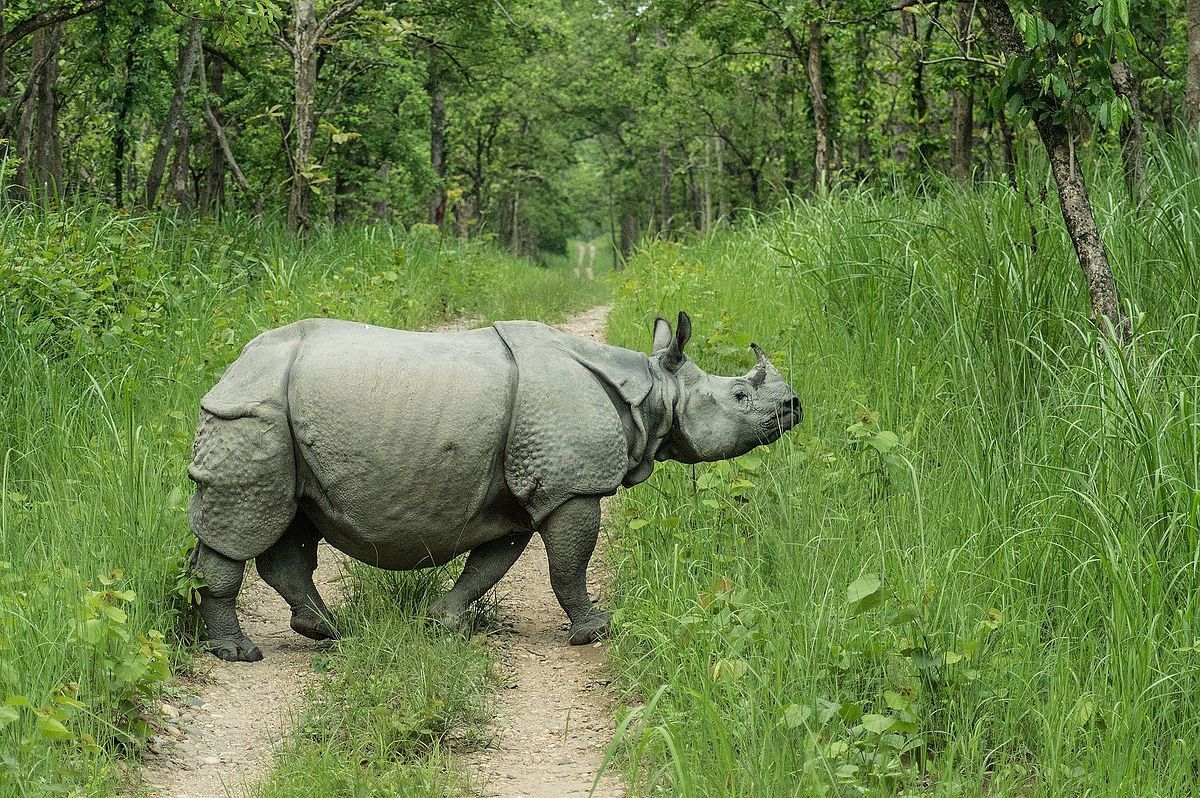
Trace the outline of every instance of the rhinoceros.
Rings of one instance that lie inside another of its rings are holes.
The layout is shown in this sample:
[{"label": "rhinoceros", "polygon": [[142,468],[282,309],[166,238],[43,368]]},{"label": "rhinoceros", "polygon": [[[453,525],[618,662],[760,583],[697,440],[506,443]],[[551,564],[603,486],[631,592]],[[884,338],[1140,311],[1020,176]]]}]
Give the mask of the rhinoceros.
[{"label": "rhinoceros", "polygon": [[210,652],[225,660],[256,661],[263,655],[242,630],[234,607],[248,559],[290,606],[292,630],[318,640],[336,636],[312,577],[320,539],[359,561],[401,571],[441,565],[469,552],[460,577],[428,610],[435,620],[457,627],[471,604],[498,583],[537,531],[545,543],[553,591],[570,620],[569,643],[584,644],[606,635],[610,617],[589,600],[585,572],[599,534],[600,498],[648,479],[656,461],[702,462],[731,458],[778,439],[803,417],[798,396],[756,344],[757,364],[743,377],[707,375],[685,353],[692,323],[680,312],[675,330],[662,318],[655,320],[651,355],[589,341],[531,321],[498,322],[486,328],[450,333],[409,332],[340,320],[310,318],[255,337],[202,400],[189,475],[196,485],[187,512],[197,542],[190,563],[205,584],[198,592]]}]

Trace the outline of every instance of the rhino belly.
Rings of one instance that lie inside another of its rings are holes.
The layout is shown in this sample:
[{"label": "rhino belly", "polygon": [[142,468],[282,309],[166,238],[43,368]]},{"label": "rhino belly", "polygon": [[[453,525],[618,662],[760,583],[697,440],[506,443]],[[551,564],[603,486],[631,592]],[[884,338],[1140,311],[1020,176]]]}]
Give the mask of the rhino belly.
[{"label": "rhino belly", "polygon": [[507,491],[503,471],[503,453],[508,433],[515,370],[506,348],[491,329],[453,335],[419,334],[380,330],[380,335],[333,336],[333,340],[306,341],[290,371],[289,408],[298,459],[298,499],[301,507],[333,546],[362,561],[382,567],[402,570],[442,564],[478,545],[528,526],[528,518]]}]

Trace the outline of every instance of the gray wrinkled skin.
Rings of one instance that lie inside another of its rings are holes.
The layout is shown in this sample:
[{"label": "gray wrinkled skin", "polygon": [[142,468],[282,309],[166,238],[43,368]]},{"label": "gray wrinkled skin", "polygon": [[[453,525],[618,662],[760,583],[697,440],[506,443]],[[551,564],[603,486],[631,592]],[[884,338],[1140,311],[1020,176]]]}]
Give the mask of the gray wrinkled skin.
[{"label": "gray wrinkled skin", "polygon": [[585,573],[599,533],[599,499],[649,478],[655,462],[670,459],[690,463],[730,458],[776,440],[802,418],[799,398],[756,345],[757,363],[744,377],[706,375],[684,352],[691,325],[682,312],[676,329],[657,319],[651,356],[578,338],[534,322],[499,322],[488,328],[456,333],[413,333],[335,320],[307,320],[264,333],[252,341],[202,401],[189,477],[197,484],[187,512],[197,542],[191,565],[205,580],[200,606],[212,652],[223,659],[255,661],[263,654],[243,633],[234,607],[247,560],[290,603],[294,631],[318,640],[337,636],[312,579],[320,539],[360,561],[397,571],[439,565],[469,552],[463,571],[451,590],[429,608],[434,619],[456,628],[468,606],[501,580],[536,531],[544,538],[554,592],[571,621],[570,643],[588,643],[606,635],[610,618],[589,601]]}]

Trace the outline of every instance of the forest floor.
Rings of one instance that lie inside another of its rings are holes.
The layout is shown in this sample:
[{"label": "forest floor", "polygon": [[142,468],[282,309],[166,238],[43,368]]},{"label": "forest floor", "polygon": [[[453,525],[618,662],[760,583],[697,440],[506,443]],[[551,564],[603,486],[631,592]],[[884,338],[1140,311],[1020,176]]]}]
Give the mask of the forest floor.
[{"label": "forest floor", "polygon": [[[550,587],[545,551],[537,535],[496,591],[500,629],[490,642],[504,676],[495,699],[496,716],[488,730],[493,745],[466,758],[465,764],[473,791],[482,797],[542,798],[589,795],[614,730],[603,660],[603,643],[572,648],[566,641],[568,623]],[[207,656],[198,661],[196,674],[182,682],[177,698],[163,705],[166,732],[151,741],[144,777],[152,798],[241,798],[270,771],[275,751],[295,727],[307,691],[323,678],[313,663],[322,646],[294,633],[289,626],[290,612],[284,600],[248,567],[239,605],[246,633],[262,648],[264,660],[257,663],[228,663]],[[315,584],[333,607],[341,601],[342,555],[322,544]],[[610,306],[599,306],[567,319],[559,329],[601,341]],[[616,774],[608,773],[592,794],[598,798],[621,798],[625,793]],[[603,590],[603,539],[589,574],[595,600]],[[465,322],[444,330],[471,326]]]},{"label": "forest floor", "polygon": [[[182,682],[179,701],[163,704],[167,733],[151,743],[149,750],[158,754],[148,760],[144,773],[150,795],[156,798],[219,798],[243,795],[269,771],[275,750],[295,727],[306,691],[323,676],[312,666],[322,644],[296,634],[290,627],[290,610],[286,602],[249,567],[239,598],[239,612],[247,635],[259,645],[265,658],[257,663],[227,662],[206,655],[198,659],[196,674]],[[342,573],[341,554],[322,543],[314,581],[320,593],[334,606],[342,602],[338,581]]]},{"label": "forest floor", "polygon": [[[552,798],[589,795],[614,730],[603,657],[604,642],[586,646],[570,646],[567,642],[568,623],[551,589],[545,550],[537,534],[498,587],[498,613],[503,629],[493,637],[494,650],[506,672],[496,698],[496,716],[490,729],[494,746],[469,757],[468,770],[481,798]],[[566,332],[602,341],[609,307],[601,305],[557,325]],[[588,571],[593,600],[603,599],[603,535]],[[625,794],[618,777],[610,771],[591,794],[598,798],[619,798]],[[602,527],[607,530],[607,509]]]}]

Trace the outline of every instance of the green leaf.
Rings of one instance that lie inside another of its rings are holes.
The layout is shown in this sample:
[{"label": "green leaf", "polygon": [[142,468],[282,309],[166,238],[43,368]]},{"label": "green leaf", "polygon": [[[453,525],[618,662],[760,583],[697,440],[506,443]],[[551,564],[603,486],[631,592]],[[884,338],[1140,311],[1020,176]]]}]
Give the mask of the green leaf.
[{"label": "green leaf", "polygon": [[882,602],[882,582],[878,574],[868,573],[862,575],[847,587],[847,601],[852,617],[859,615],[876,607]]},{"label": "green leaf", "polygon": [[0,727],[5,726],[19,719],[19,712],[14,706],[0,706]]},{"label": "green leaf", "polygon": [[884,701],[892,709],[899,711],[907,709],[912,704],[912,699],[898,692],[892,691],[884,691]]},{"label": "green leaf", "polygon": [[887,716],[875,714],[867,714],[862,717],[861,722],[864,728],[868,731],[875,734],[882,734],[891,729],[895,721],[891,716]]},{"label": "green leaf", "polygon": [[865,440],[866,443],[874,448],[882,454],[886,454],[899,445],[900,441],[896,433],[886,430],[881,430],[869,436]]},{"label": "green leaf", "polygon": [[782,722],[787,728],[792,729],[805,725],[812,716],[814,712],[811,706],[794,704],[790,704],[784,709]]},{"label": "green leaf", "polygon": [[35,731],[42,737],[49,740],[56,741],[69,740],[73,738],[73,734],[58,720],[48,715],[39,714],[35,723]]},{"label": "green leaf", "polygon": [[637,530],[645,527],[649,524],[649,520],[638,518],[630,521],[628,525],[629,529],[633,530]]}]

